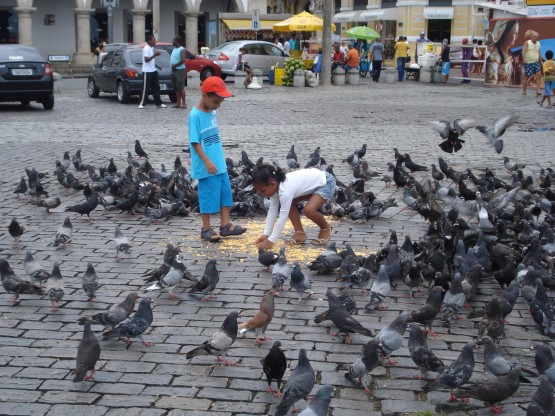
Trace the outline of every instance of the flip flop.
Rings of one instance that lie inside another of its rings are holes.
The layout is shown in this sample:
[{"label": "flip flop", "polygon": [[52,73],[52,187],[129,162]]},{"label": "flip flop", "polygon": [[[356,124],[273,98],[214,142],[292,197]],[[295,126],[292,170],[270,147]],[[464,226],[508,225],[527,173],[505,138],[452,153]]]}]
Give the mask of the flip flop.
[{"label": "flip flop", "polygon": [[535,102],[540,106],[543,107],[543,104],[539,101]]}]

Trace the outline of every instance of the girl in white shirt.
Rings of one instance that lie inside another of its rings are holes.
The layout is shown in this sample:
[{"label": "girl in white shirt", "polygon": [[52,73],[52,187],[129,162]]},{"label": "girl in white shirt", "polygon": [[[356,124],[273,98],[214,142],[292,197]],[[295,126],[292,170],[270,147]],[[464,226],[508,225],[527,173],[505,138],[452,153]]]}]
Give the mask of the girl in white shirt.
[{"label": "girl in white shirt", "polygon": [[252,181],[254,189],[262,195],[270,198],[270,206],[263,235],[256,240],[255,244],[258,248],[269,249],[276,243],[285,225],[287,218],[291,221],[295,231],[292,237],[288,240],[286,244],[301,244],[305,242],[307,237],[302,225],[299,211],[296,204],[300,201],[308,201],[303,210],[305,216],[321,227],[317,238],[311,241],[316,245],[326,245],[332,233],[332,227],[318,210],[322,207],[325,202],[332,199],[335,191],[335,179],[333,175],[315,168],[298,170],[285,174],[283,170],[267,164],[256,166],[253,172]]}]

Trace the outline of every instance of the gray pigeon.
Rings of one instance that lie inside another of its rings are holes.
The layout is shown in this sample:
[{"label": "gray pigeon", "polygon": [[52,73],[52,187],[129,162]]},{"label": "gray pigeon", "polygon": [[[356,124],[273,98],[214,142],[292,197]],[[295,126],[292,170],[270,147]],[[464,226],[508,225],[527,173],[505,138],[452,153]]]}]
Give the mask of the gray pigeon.
[{"label": "gray pigeon", "polygon": [[293,407],[293,412],[297,411],[293,406],[298,400],[305,399],[305,401],[315,385],[315,373],[309,362],[305,348],[299,351],[299,357],[297,367],[292,371],[289,379],[284,389],[284,394],[281,401],[276,408],[275,416],[285,416],[291,407]]},{"label": "gray pigeon", "polygon": [[546,375],[553,387],[555,387],[555,359],[552,350],[548,345],[540,343],[533,344],[536,351],[535,356],[535,362],[537,370],[540,375]]},{"label": "gray pigeon", "polygon": [[38,260],[35,260],[31,252],[32,251],[27,251],[23,263],[26,274],[30,277],[32,282],[37,283],[42,287],[42,282],[47,281],[50,276],[50,274],[42,265]]},{"label": "gray pigeon", "polygon": [[341,265],[343,259],[337,252],[336,246],[336,242],[329,242],[328,246],[322,253],[318,255],[316,259],[309,264],[308,266],[311,271],[314,271],[318,274],[326,274],[330,273]]},{"label": "gray pigeon", "polygon": [[100,324],[111,330],[118,324],[128,318],[133,311],[135,304],[140,295],[136,292],[130,292],[123,301],[110,307],[108,311],[96,314],[90,317],[83,317],[78,320],[78,323],[82,325],[90,321],[93,324]]},{"label": "gray pigeon", "polygon": [[458,314],[459,310],[465,305],[465,297],[462,286],[462,279],[461,274],[457,272],[454,276],[451,285],[445,294],[442,305],[442,315],[441,322],[443,326],[450,327],[451,321],[453,319],[459,319]]},{"label": "gray pigeon", "polygon": [[66,217],[63,224],[59,227],[56,233],[53,245],[54,247],[58,247],[61,245],[65,248],[67,244],[71,241],[73,229],[72,224],[69,217]]},{"label": "gray pigeon", "polygon": [[497,153],[501,153],[503,149],[503,140],[499,139],[505,132],[516,120],[513,116],[505,116],[494,121],[493,124],[486,126],[476,126],[477,129],[486,136],[490,145],[493,146]]},{"label": "gray pigeon", "polygon": [[421,373],[417,378],[422,380],[425,379],[429,371],[438,372],[442,372],[444,368],[444,363],[438,358],[435,355],[427,345],[423,332],[419,326],[415,324],[409,324],[409,336],[408,347],[410,355],[413,361],[417,366]]},{"label": "gray pigeon", "polygon": [[395,287],[400,278],[401,274],[401,265],[397,251],[397,244],[391,244],[389,247],[389,252],[387,257],[384,263],[385,267],[385,271],[390,281],[390,284]]},{"label": "gray pigeon", "polygon": [[364,376],[372,371],[376,368],[381,365],[378,349],[380,342],[378,338],[374,338],[369,341],[366,344],[363,348],[362,356],[357,359],[354,363],[350,365],[349,370],[344,377],[353,382],[357,381],[363,388],[368,395],[372,395],[372,391],[368,387],[364,381]]},{"label": "gray pigeon", "polygon": [[380,310],[386,309],[388,307],[382,304],[389,293],[391,288],[390,280],[386,272],[386,267],[383,263],[380,268],[376,278],[371,287],[370,294],[370,299],[369,303],[365,306],[365,311],[371,312],[375,309]]},{"label": "gray pigeon", "polygon": [[318,392],[317,392],[313,401],[311,401],[307,408],[298,415],[301,416],[327,416],[332,395],[335,389],[334,386],[328,384],[321,387]]},{"label": "gray pigeon", "polygon": [[526,416],[555,416],[555,402],[553,393],[548,377],[542,374],[539,378],[539,383],[537,391],[535,392],[527,409]]},{"label": "gray pigeon", "polygon": [[285,281],[289,278],[290,274],[290,268],[287,262],[285,255],[285,247],[281,247],[277,263],[273,265],[272,272],[272,288],[278,292],[283,289],[283,285]]},{"label": "gray pigeon", "polygon": [[537,290],[535,296],[530,303],[530,310],[534,320],[540,329],[541,333],[555,338],[555,327],[553,323],[555,313],[552,301],[546,293],[543,282],[541,278],[536,278],[536,284]]},{"label": "gray pigeon", "polygon": [[21,226],[17,220],[16,218],[12,218],[8,228],[9,234],[14,238],[14,242],[12,248],[14,248],[18,247],[19,239],[23,233],[25,229],[25,227]]},{"label": "gray pigeon", "polygon": [[125,337],[127,345],[131,343],[128,339],[138,337],[143,343],[147,347],[153,346],[155,344],[143,340],[143,333],[151,326],[153,319],[153,315],[151,307],[152,300],[147,297],[141,299],[139,306],[137,311],[131,319],[121,325],[116,327],[112,330],[103,334],[103,340],[110,340],[122,337]]},{"label": "gray pigeon", "polygon": [[171,243],[168,243],[164,252],[163,259],[163,264],[159,266],[155,269],[151,269],[143,274],[144,280],[147,283],[160,280],[163,277],[168,273],[174,260],[177,255],[181,250],[179,247],[175,246]]},{"label": "gray pigeon", "polygon": [[204,302],[216,298],[212,293],[216,287],[219,281],[219,272],[216,267],[216,260],[213,259],[208,261],[207,266],[206,264],[205,272],[201,280],[192,287],[189,292],[191,293],[200,292],[202,293],[201,301]]},{"label": "gray pigeon", "polygon": [[97,291],[99,286],[98,282],[98,278],[92,262],[88,262],[87,269],[82,278],[82,287],[88,296],[88,302],[94,302],[96,297],[96,289]]},{"label": "gray pigeon", "polygon": [[475,344],[471,342],[465,345],[457,359],[447,367],[445,371],[434,381],[424,386],[423,390],[426,392],[437,389],[448,388],[451,392],[450,401],[458,401],[458,400],[453,391],[469,381],[473,373],[475,364],[474,355]]},{"label": "gray pigeon", "polygon": [[48,198],[40,199],[38,205],[45,208],[46,212],[46,214],[50,214],[50,210],[53,209],[57,208],[61,203],[61,201],[59,197],[50,197]]},{"label": "gray pigeon", "polygon": [[378,349],[383,358],[387,358],[387,364],[392,365],[397,364],[389,358],[391,354],[402,346],[404,333],[406,329],[409,317],[408,313],[403,312],[395,318],[393,322],[383,327],[376,336],[380,342]]},{"label": "gray pigeon", "polygon": [[17,300],[21,294],[36,294],[43,295],[42,289],[36,286],[32,283],[26,280],[23,280],[17,276],[11,268],[7,260],[3,259],[0,259],[0,274],[3,288],[8,293],[13,293],[14,295],[11,300],[14,305],[16,304]]},{"label": "gray pigeon", "polygon": [[328,289],[326,295],[327,295],[330,313],[330,319],[338,329],[338,333],[331,333],[332,336],[337,336],[342,335],[344,338],[344,342],[351,343],[352,341],[350,334],[353,333],[358,333],[370,337],[374,337],[374,333],[370,330],[364,327],[355,319],[354,319],[343,305],[340,299],[333,293],[331,289]]},{"label": "gray pigeon", "polygon": [[145,289],[145,292],[168,289],[169,287],[168,294],[173,299],[178,299],[181,297],[173,293],[173,291],[178,284],[186,277],[189,282],[189,286],[198,283],[198,279],[194,278],[187,270],[183,257],[181,255],[177,255],[173,261],[170,269],[166,275],[161,278],[158,282]]},{"label": "gray pigeon", "polygon": [[269,271],[269,267],[277,263],[280,256],[272,252],[264,250],[265,249],[259,249],[258,252],[258,260],[262,265],[266,267],[266,271]]},{"label": "gray pigeon", "polygon": [[298,262],[294,262],[293,269],[291,273],[291,281],[290,279],[291,288],[295,290],[299,293],[299,304],[302,300],[302,297],[306,290],[311,289],[311,283],[307,276],[303,273]]},{"label": "gray pigeon", "polygon": [[62,299],[64,295],[64,280],[61,274],[58,261],[53,263],[53,269],[49,278],[46,285],[46,291],[48,295],[52,305],[50,311],[54,312],[58,310],[57,305]]},{"label": "gray pigeon", "polygon": [[214,333],[211,339],[206,341],[201,345],[188,352],[185,356],[188,360],[200,355],[216,355],[218,363],[219,362],[223,361],[226,366],[232,366],[233,363],[220,357],[225,356],[228,350],[235,341],[237,336],[238,326],[237,320],[238,316],[238,312],[234,311],[228,314],[221,327],[216,333]]},{"label": "gray pigeon", "polygon": [[113,239],[116,249],[116,258],[119,258],[119,253],[121,252],[122,253],[129,254],[131,247],[128,238],[123,235],[119,227],[119,225],[115,225],[115,232],[114,241]]},{"label": "gray pigeon", "polygon": [[361,294],[366,295],[369,293],[365,288],[368,284],[371,278],[376,272],[378,267],[377,261],[377,257],[375,254],[371,254],[366,257],[362,266],[357,269],[352,273],[345,278],[349,280],[351,284],[350,285],[351,288],[355,287],[361,289]]},{"label": "gray pigeon", "polygon": [[[78,349],[75,369],[71,371],[75,376],[72,382],[78,382],[92,378],[95,373],[95,366],[100,356],[101,350],[99,343],[95,335],[92,331],[90,322],[86,322],[84,326],[84,330],[82,339],[79,344]],[[91,371],[91,376],[86,376],[89,370]]]}]

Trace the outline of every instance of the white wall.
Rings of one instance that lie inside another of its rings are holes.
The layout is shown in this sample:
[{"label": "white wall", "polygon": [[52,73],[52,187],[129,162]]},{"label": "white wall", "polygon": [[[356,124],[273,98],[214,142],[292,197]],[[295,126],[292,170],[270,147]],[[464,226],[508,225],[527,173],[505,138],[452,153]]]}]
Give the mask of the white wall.
[{"label": "white wall", "polygon": [[[54,1],[44,0],[35,0],[32,5],[38,9],[32,15],[32,35],[33,45],[38,48],[45,57],[49,55],[72,55],[76,50],[75,15],[73,11],[73,0],[58,0]],[[46,14],[51,14],[55,16],[55,25],[46,26],[44,23],[44,18]]]}]

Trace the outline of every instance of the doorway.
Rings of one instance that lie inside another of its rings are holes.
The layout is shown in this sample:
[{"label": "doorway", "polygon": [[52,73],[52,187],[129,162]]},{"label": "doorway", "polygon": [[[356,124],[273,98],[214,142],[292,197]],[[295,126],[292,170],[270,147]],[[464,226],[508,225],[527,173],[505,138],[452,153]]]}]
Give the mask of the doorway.
[{"label": "doorway", "polygon": [[428,19],[427,22],[428,29],[427,36],[430,41],[435,42],[441,43],[445,39],[451,39],[451,30],[452,20],[436,19]]}]

